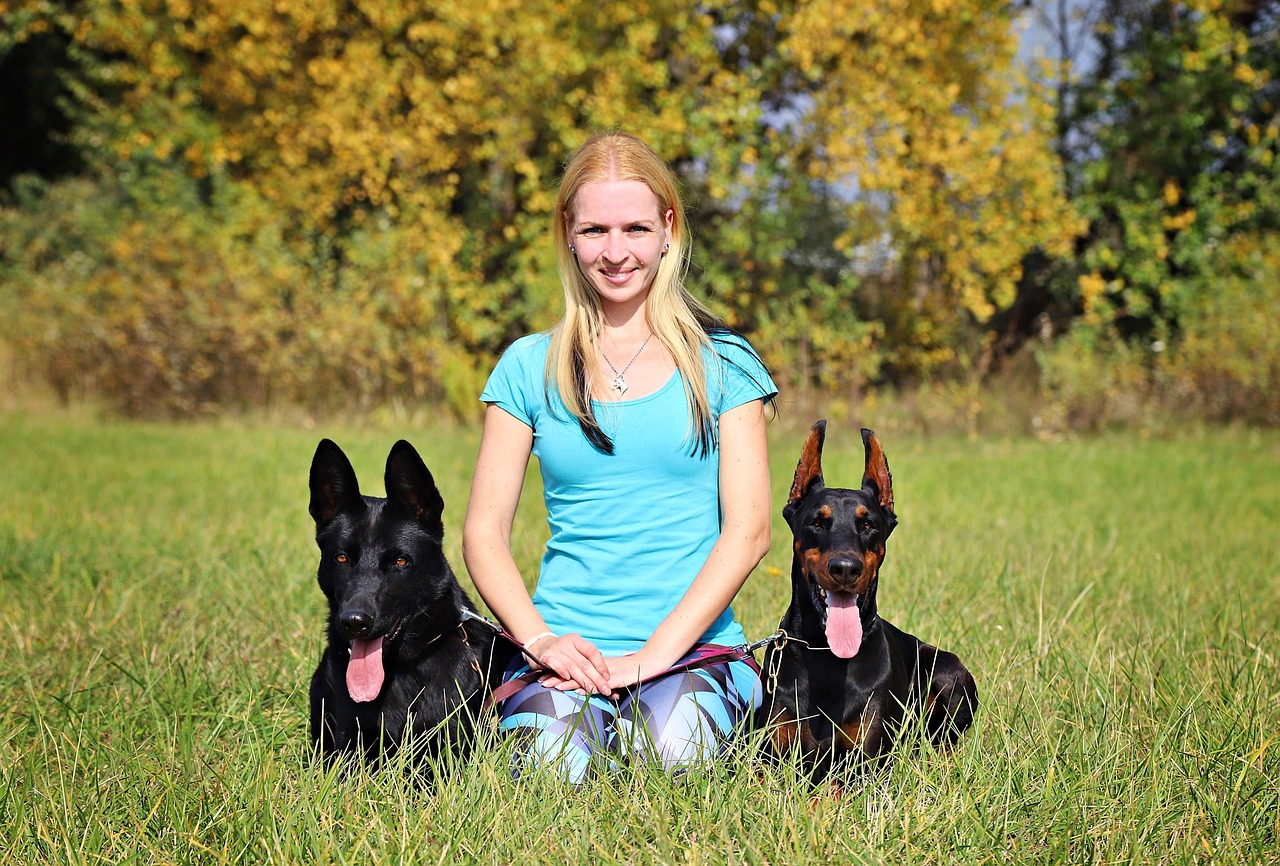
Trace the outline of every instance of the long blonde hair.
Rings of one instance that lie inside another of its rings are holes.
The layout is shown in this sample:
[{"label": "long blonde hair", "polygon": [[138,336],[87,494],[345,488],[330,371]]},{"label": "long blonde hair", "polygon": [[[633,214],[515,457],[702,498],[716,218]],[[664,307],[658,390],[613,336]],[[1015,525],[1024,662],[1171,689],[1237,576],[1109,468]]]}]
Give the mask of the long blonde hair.
[{"label": "long blonde hair", "polygon": [[613,454],[613,444],[596,419],[591,402],[591,378],[597,370],[594,347],[604,323],[600,299],[582,271],[569,245],[568,228],[573,219],[577,192],[586,182],[633,180],[645,183],[658,199],[659,213],[672,212],[668,253],[661,259],[646,301],[646,317],[652,333],[672,357],[684,383],[690,414],[690,431],[698,453],[707,453],[714,444],[715,426],[708,398],[703,348],[711,346],[711,334],[730,330],[688,292],[684,283],[689,261],[689,231],[675,176],[663,160],[638,138],[621,132],[597,134],[584,143],[566,165],[557,198],[553,226],[559,276],[564,290],[565,315],[552,330],[545,375],[548,389],[554,384],[565,407],[575,416],[588,440],[600,450]]}]

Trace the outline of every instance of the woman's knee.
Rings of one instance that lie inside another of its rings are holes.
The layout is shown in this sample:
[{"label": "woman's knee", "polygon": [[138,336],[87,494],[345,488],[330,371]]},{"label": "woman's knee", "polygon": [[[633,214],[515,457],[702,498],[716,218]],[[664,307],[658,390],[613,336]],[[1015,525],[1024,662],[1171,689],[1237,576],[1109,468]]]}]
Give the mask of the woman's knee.
[{"label": "woman's knee", "polygon": [[723,750],[727,737],[708,723],[700,714],[682,714],[665,719],[665,724],[657,725],[644,717],[633,719],[620,719],[616,722],[618,751],[633,763],[652,763],[670,771],[690,767],[713,759]]},{"label": "woman's knee", "polygon": [[643,686],[623,706],[616,726],[620,750],[635,760],[658,762],[668,769],[683,768],[718,756],[752,708],[752,694],[745,694],[726,666],[713,666],[665,677]]},{"label": "woman's knee", "polygon": [[594,758],[608,738],[612,720],[611,714],[590,699],[532,684],[510,698],[500,708],[499,730],[515,738],[511,775],[516,778],[526,773],[546,768],[572,784],[582,783],[590,772]]}]

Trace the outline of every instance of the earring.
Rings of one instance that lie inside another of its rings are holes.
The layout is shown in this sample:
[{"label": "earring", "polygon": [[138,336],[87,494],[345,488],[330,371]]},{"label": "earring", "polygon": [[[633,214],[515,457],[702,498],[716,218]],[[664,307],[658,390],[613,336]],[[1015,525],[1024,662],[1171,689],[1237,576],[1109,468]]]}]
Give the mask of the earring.
[{"label": "earring", "polygon": [[570,244],[569,243],[568,248],[571,253],[572,254],[576,254],[576,250],[574,246],[575,245]]}]

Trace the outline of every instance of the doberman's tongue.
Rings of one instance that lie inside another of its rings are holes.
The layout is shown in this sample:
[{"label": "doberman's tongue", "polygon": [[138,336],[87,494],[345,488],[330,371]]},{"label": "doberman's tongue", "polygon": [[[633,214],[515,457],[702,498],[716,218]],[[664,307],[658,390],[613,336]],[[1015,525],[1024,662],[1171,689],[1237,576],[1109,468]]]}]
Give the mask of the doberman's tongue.
[{"label": "doberman's tongue", "polygon": [[374,700],[380,692],[384,681],[384,671],[382,661],[383,638],[379,637],[371,640],[352,639],[351,644],[351,654],[347,669],[346,679],[348,691],[352,699],[357,702],[368,702]]},{"label": "doberman's tongue", "polygon": [[859,650],[863,634],[859,609],[856,602],[857,596],[853,592],[832,591],[827,593],[828,608],[826,626],[826,634],[831,651],[838,657],[847,659],[855,656]]}]

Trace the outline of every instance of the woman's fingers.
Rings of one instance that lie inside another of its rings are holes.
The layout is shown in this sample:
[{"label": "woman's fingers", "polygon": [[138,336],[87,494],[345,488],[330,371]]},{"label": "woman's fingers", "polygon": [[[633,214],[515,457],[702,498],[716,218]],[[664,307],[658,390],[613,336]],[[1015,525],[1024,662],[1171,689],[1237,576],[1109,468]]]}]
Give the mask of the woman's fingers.
[{"label": "woman's fingers", "polygon": [[608,659],[610,674],[609,680],[611,689],[616,690],[633,685],[641,681],[644,675],[642,664],[635,654]]},{"label": "woman's fingers", "polygon": [[580,686],[573,680],[564,678],[554,674],[549,674],[539,678],[539,683],[548,688],[565,691],[572,690],[578,690]]},{"label": "woman's fingers", "polygon": [[609,669],[602,654],[597,647],[576,633],[548,638],[538,641],[539,660],[554,672],[554,684],[550,674],[541,680],[546,686],[563,690],[574,690],[609,693]]},{"label": "woman's fingers", "polygon": [[584,645],[582,652],[587,661],[591,664],[595,674],[600,678],[604,680],[608,679],[610,673],[610,669],[606,659],[597,647],[593,644],[582,639],[580,639]]}]

